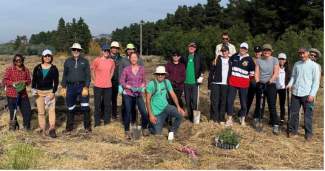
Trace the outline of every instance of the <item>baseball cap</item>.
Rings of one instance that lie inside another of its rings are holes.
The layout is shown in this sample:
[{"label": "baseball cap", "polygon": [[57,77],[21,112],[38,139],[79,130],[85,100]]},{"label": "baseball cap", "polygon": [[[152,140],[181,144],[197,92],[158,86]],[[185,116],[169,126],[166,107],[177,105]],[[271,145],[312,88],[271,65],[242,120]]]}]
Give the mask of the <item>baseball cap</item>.
[{"label": "baseball cap", "polygon": [[244,48],[248,49],[248,44],[245,42],[244,42],[240,44],[240,48]]}]

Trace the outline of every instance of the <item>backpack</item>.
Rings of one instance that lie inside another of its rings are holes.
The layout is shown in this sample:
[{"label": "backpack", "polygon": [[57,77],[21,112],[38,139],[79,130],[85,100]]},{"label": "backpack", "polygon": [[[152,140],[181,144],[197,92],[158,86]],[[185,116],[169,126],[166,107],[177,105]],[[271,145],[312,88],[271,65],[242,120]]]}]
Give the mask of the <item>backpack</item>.
[{"label": "backpack", "polygon": [[[154,83],[154,90],[151,96],[152,98],[157,92],[158,88],[157,87],[158,85],[156,80],[152,80]],[[167,88],[167,82],[165,78],[163,81],[165,88],[167,92],[167,96],[166,94],[167,98],[168,102],[170,98],[170,96],[169,98],[170,94]]]}]

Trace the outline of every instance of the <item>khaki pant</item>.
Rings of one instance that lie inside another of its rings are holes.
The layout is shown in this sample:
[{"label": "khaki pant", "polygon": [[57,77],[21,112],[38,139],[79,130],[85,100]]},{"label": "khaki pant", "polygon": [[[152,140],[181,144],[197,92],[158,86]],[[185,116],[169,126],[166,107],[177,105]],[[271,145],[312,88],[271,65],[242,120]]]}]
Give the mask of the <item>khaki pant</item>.
[{"label": "khaki pant", "polygon": [[[37,94],[36,101],[38,112],[38,117],[39,125],[41,129],[45,129],[46,128],[45,111],[45,97],[50,95],[52,92],[52,90],[37,90]],[[55,127],[56,116],[55,111],[55,98],[54,98],[52,103],[49,107],[48,109],[49,119],[50,129],[54,129]]]}]

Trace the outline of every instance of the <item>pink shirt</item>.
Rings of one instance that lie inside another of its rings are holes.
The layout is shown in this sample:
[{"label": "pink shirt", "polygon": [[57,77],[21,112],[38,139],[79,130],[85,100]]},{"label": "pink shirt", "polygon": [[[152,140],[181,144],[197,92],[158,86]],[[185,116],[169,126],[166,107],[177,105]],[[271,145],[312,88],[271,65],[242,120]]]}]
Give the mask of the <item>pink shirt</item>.
[{"label": "pink shirt", "polygon": [[92,63],[91,65],[91,69],[94,73],[95,77],[94,84],[96,87],[103,88],[108,88],[112,87],[112,84],[111,79],[114,73],[115,66],[115,62],[110,58],[106,59],[106,58],[97,57]]}]

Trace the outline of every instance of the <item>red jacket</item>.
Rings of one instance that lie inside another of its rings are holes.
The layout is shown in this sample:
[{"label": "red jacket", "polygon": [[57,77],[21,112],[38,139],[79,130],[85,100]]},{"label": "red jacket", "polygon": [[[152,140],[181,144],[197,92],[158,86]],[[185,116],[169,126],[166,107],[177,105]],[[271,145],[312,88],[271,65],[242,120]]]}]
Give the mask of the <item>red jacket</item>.
[{"label": "red jacket", "polygon": [[[4,78],[3,80],[6,87],[6,96],[11,97],[17,97],[17,93],[15,88],[13,86],[14,83],[20,81],[24,81],[26,84],[26,86],[30,84],[31,84],[31,78],[29,70],[26,67],[22,70],[17,69],[15,66],[9,66],[5,71]],[[20,95],[23,97],[27,96],[27,94],[26,89],[22,91]]]},{"label": "red jacket", "polygon": [[166,70],[168,74],[168,78],[172,84],[172,85],[174,89],[183,90],[184,88],[185,74],[186,70],[185,69],[185,65],[183,63],[175,64],[171,62],[168,62],[166,65]]}]

